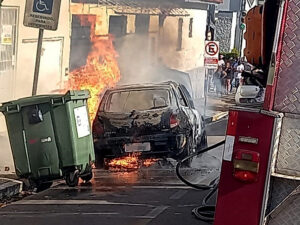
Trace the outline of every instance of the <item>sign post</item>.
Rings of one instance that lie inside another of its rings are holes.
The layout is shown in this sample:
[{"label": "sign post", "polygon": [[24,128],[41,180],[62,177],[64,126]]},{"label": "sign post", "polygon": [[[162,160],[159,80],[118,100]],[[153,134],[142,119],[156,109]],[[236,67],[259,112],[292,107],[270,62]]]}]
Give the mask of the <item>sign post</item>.
[{"label": "sign post", "polygon": [[32,95],[36,95],[37,91],[39,73],[43,39],[44,29],[49,30],[53,30],[53,31],[57,30],[60,10],[61,0],[26,0],[24,19],[23,24],[28,27],[39,28],[39,33],[37,49],[36,59],[33,84]]},{"label": "sign post", "polygon": [[36,95],[37,91],[38,81],[40,67],[40,63],[42,48],[42,43],[43,39],[44,29],[39,29],[39,33],[37,49],[36,60],[35,64],[34,77],[33,83],[32,96]]},{"label": "sign post", "polygon": [[205,99],[204,104],[204,116],[206,115],[207,99],[209,81],[208,76],[211,73],[208,73],[208,70],[215,70],[218,68],[219,54],[219,42],[217,41],[205,41],[205,52],[204,56],[205,74],[205,86],[204,95]]}]

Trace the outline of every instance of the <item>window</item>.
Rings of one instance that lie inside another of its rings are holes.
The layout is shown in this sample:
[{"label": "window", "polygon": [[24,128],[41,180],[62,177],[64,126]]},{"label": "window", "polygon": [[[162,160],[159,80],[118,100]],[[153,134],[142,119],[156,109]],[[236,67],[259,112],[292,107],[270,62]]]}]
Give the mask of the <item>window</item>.
[{"label": "window", "polygon": [[190,18],[189,27],[189,38],[192,38],[193,34],[193,18]]},{"label": "window", "polygon": [[151,15],[136,15],[135,24],[135,32],[138,34],[147,34],[149,32],[150,16]]},{"label": "window", "polygon": [[110,16],[109,19],[109,33],[114,35],[114,37],[121,37],[126,35],[127,29],[127,17],[125,16]]},{"label": "window", "polygon": [[140,111],[150,110],[158,108],[162,108],[166,107],[170,105],[170,95],[168,90],[164,89],[150,89],[146,90],[135,90],[125,91],[127,90],[112,93],[108,99],[108,102],[106,106],[106,112],[121,113],[129,113],[133,111],[133,110]]},{"label": "window", "polygon": [[183,50],[182,49],[182,39],[183,23],[183,19],[181,18],[179,18],[178,23],[178,31],[177,46],[177,51]]},{"label": "window", "polygon": [[190,107],[193,109],[195,109],[194,103],[192,99],[191,95],[184,85],[180,85],[180,91],[182,91],[186,97],[188,102],[189,102]]},{"label": "window", "polygon": [[182,90],[178,88],[179,100],[180,104],[185,107],[188,107],[188,104],[184,96],[182,91],[180,91]]}]

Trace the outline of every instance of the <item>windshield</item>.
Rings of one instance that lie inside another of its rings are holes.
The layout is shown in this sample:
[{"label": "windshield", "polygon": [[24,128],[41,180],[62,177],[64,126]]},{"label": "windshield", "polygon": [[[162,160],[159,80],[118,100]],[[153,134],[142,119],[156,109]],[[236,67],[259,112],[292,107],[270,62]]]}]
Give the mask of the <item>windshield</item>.
[{"label": "windshield", "polygon": [[166,107],[170,105],[170,95],[168,90],[164,89],[150,89],[146,90],[137,90],[123,91],[111,93],[109,97],[107,102],[105,112],[124,113],[128,113],[134,111],[132,110],[138,111],[142,111],[160,108]]}]

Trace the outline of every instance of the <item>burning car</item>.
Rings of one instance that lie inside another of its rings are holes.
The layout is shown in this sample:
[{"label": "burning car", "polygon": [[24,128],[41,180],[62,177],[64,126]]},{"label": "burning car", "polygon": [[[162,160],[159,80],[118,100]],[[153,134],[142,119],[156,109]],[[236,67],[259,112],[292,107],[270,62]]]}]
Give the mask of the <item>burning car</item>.
[{"label": "burning car", "polygon": [[185,86],[174,82],[166,82],[160,84],[134,85],[120,86],[107,90],[104,95],[100,104],[96,117],[93,122],[93,130],[95,153],[99,164],[103,163],[104,158],[115,158],[138,152],[145,156],[153,156],[170,157],[176,159],[180,159],[190,155],[197,146],[205,147],[207,142],[203,119],[195,108],[191,97]]}]

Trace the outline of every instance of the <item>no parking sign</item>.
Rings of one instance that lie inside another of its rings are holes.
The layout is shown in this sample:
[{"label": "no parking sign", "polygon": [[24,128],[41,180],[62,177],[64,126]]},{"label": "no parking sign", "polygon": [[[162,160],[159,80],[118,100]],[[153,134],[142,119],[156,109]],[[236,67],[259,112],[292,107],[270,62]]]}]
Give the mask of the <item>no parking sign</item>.
[{"label": "no parking sign", "polygon": [[218,67],[219,51],[219,42],[217,41],[206,41],[205,44],[205,55],[204,53],[205,61],[205,67],[210,68],[216,68]]}]

